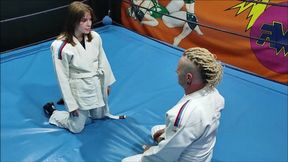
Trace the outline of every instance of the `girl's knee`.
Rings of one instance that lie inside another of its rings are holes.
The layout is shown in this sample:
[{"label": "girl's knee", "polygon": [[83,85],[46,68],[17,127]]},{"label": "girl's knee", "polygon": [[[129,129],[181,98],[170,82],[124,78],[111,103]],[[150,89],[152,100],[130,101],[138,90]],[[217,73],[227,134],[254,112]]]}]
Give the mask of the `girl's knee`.
[{"label": "girl's knee", "polygon": [[84,125],[82,126],[73,126],[68,130],[71,131],[73,133],[78,133],[82,132],[83,128],[84,130]]},{"label": "girl's knee", "polygon": [[68,129],[73,133],[79,133],[83,130],[85,126],[85,122],[87,118],[85,116],[81,116],[83,115],[81,114],[80,113],[78,117],[71,120],[70,121]]}]

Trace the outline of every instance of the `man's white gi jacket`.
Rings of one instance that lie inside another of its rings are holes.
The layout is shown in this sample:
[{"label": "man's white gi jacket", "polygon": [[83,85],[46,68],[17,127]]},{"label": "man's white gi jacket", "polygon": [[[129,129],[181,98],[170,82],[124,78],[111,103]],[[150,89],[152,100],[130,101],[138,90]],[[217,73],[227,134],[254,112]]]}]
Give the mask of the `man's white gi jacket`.
[{"label": "man's white gi jacket", "polygon": [[220,95],[216,89],[210,89],[206,87],[198,91],[188,95],[185,95],[175,106],[166,113],[166,125],[164,137],[165,139],[160,142],[157,146],[153,146],[142,154],[141,162],[211,162],[213,150],[216,140],[216,135],[220,117],[221,111],[224,107],[224,98]]}]

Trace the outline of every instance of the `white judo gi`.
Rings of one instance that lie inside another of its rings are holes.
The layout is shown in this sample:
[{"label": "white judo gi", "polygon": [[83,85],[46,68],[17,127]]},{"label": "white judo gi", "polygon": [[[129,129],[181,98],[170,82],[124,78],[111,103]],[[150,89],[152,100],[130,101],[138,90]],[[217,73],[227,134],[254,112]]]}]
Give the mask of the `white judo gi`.
[{"label": "white judo gi", "polygon": [[154,133],[164,127],[165,131],[162,135],[165,139],[160,142],[157,146],[153,146],[143,153],[122,159],[122,162],[210,162],[212,158],[213,150],[216,140],[216,135],[220,117],[221,111],[224,107],[224,99],[216,89],[210,89],[206,87],[198,91],[185,96],[171,109],[166,114],[166,125],[158,125],[153,127],[151,131],[152,138]]},{"label": "white judo gi", "polygon": [[[65,103],[67,111],[61,111],[55,110],[49,120],[50,123],[60,127],[66,128],[72,132],[77,133],[81,131],[86,123],[90,122],[90,118],[102,118],[105,116],[110,116],[107,98],[107,87],[116,81],[102,46],[102,41],[100,35],[92,30],[91,32],[93,38],[89,43],[87,40],[87,36],[84,37],[85,45],[85,49],[81,44],[76,37],[73,37],[73,41],[77,44],[75,46],[62,40],[56,40],[52,43],[51,48],[52,56],[55,69],[60,87]],[[73,117],[68,114],[77,109],[79,110],[79,117]]]}]

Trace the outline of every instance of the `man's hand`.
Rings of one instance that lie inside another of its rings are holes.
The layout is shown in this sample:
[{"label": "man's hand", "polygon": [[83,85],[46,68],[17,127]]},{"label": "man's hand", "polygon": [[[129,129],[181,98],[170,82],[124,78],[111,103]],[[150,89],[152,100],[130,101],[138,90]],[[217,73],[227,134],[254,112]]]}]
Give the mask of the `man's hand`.
[{"label": "man's hand", "polygon": [[153,136],[154,141],[156,141],[158,143],[164,139],[165,138],[159,137],[164,133],[165,129],[160,129],[162,130],[158,130]]},{"label": "man's hand", "polygon": [[78,110],[73,110],[75,111],[70,112],[70,116],[74,117],[78,117],[79,115],[79,114]]}]

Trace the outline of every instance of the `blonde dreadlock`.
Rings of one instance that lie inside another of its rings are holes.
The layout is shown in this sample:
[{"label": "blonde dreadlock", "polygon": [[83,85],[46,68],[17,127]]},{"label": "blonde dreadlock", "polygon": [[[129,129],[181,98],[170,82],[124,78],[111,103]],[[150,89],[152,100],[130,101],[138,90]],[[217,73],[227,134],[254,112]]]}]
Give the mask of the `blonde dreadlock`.
[{"label": "blonde dreadlock", "polygon": [[223,71],[221,63],[220,63],[216,60],[216,56],[207,50],[207,49],[197,47],[195,48],[190,48],[185,51],[183,55],[183,56],[188,58],[191,61],[199,68],[203,81],[211,87],[215,87],[221,80]]}]

